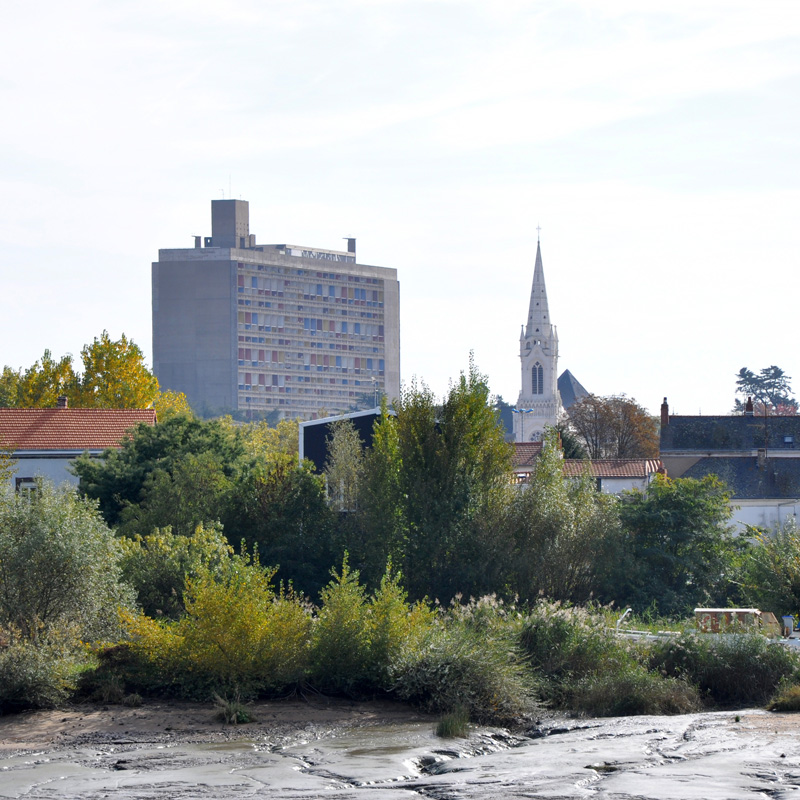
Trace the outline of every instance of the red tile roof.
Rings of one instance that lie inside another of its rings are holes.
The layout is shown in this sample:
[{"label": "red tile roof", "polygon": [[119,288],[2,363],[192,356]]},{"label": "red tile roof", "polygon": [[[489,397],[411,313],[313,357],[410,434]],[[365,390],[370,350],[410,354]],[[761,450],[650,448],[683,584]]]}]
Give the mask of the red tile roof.
[{"label": "red tile roof", "polygon": [[34,409],[0,408],[0,447],[14,451],[29,450],[99,450],[119,446],[127,431],[141,422],[154,425],[156,421],[155,409],[86,409],[56,408]]},{"label": "red tile roof", "polygon": [[564,474],[569,477],[579,477],[588,465],[592,477],[611,478],[644,478],[654,474],[664,467],[659,459],[600,459],[589,462],[576,459],[564,459]]},{"label": "red tile roof", "polygon": [[[586,461],[578,459],[564,459],[563,473],[569,477],[579,477],[587,465],[593,477],[608,478],[645,478],[663,469],[662,461],[655,459],[599,459],[592,461]],[[528,443],[515,443],[514,447],[513,464],[515,471],[522,474],[531,471],[542,448],[542,442],[530,442]]]},{"label": "red tile roof", "polygon": [[532,466],[542,449],[542,442],[523,442],[514,444],[513,464],[514,468]]}]

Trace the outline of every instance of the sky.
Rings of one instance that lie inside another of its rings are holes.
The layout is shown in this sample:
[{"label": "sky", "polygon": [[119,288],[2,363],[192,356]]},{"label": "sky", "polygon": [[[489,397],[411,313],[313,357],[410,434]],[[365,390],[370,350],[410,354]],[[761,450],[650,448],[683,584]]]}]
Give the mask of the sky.
[{"label": "sky", "polygon": [[0,364],[26,368],[47,350],[75,355],[104,330],[134,339],[152,365],[151,266],[161,248],[192,247],[192,235],[210,235],[210,199],[235,197],[250,201],[250,228],[259,241],[344,250],[343,237],[357,237],[358,262],[396,268],[401,286],[401,378],[407,384],[415,376],[441,396],[473,357],[494,392],[513,404],[520,390],[519,335],[527,314],[538,234],[540,238],[551,316],[560,340],[559,372],[567,368],[595,395],[626,394],[656,414],[665,395],[674,414],[725,414],[732,408],[738,369],[780,365],[800,392],[800,350],[797,346],[798,262],[800,251],[800,4],[795,0],[754,2],[603,0],[144,0],[9,2],[4,5],[4,45],[0,54],[0,343]]}]

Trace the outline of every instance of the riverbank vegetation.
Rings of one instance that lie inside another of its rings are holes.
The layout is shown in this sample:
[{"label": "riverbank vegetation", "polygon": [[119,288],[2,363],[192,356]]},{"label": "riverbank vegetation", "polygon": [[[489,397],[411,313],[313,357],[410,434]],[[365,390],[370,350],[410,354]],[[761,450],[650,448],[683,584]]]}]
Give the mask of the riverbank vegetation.
[{"label": "riverbank vegetation", "polygon": [[[143,426],[104,459],[79,458],[80,494],[42,484],[32,493],[0,497],[0,710],[53,705],[78,696],[136,704],[146,695],[222,701],[237,708],[251,698],[313,692],[352,697],[393,697],[455,720],[508,724],[545,706],[589,714],[679,713],[706,707],[760,704],[800,683],[800,665],[793,651],[740,631],[710,638],[680,626],[695,605],[762,604],[779,613],[796,600],[797,531],[785,529],[776,540],[751,541],[731,535],[727,489],[713,477],[700,481],[657,478],[648,490],[617,498],[599,493],[588,474],[577,480],[565,480],[557,434],[547,437],[528,484],[522,489],[511,480],[510,453],[492,407],[485,378],[471,365],[440,404],[424,385],[411,384],[396,405],[397,416],[382,415],[369,450],[346,422],[334,429],[325,476],[297,460],[295,422],[238,424],[226,419],[203,421],[181,411],[152,427]],[[625,608],[633,609],[637,627],[658,631],[671,618],[673,635],[623,636],[615,623]]]}]

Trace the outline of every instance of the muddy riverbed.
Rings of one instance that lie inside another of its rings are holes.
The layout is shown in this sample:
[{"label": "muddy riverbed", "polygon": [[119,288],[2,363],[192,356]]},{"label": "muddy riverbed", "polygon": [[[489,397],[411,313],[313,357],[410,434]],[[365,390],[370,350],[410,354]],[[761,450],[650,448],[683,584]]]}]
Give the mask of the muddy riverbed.
[{"label": "muddy riverbed", "polygon": [[800,798],[800,716],[764,712],[755,710],[678,716],[595,719],[544,717],[524,733],[474,727],[466,739],[442,740],[433,735],[434,720],[402,705],[316,700],[256,704],[254,723],[233,727],[214,722],[210,705],[148,703],[139,708],[79,706],[64,710],[0,717],[0,798],[240,798],[244,797],[374,799],[434,798],[440,800],[483,798],[634,798],[725,800],[729,798]]}]

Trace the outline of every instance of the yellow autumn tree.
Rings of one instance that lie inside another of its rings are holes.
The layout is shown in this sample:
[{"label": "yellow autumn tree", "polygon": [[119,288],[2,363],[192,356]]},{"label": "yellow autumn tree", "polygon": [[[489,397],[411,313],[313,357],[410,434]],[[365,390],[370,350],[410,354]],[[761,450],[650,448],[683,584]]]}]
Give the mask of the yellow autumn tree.
[{"label": "yellow autumn tree", "polygon": [[144,356],[140,348],[123,334],[118,341],[111,340],[107,331],[103,331],[102,335],[82,349],[83,372],[79,375],[72,391],[66,392],[72,406],[87,408],[149,408],[159,396],[159,386],[156,378],[144,363]]}]

